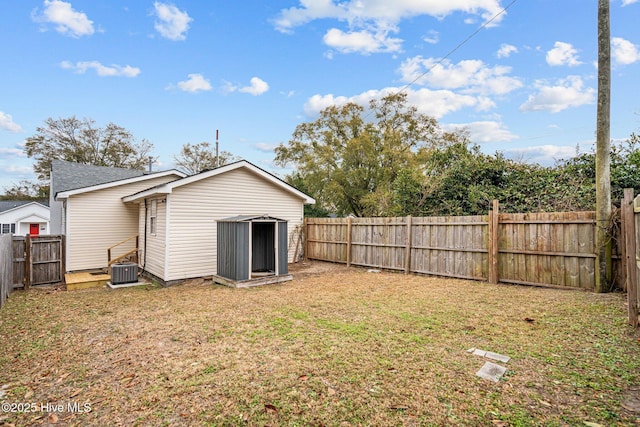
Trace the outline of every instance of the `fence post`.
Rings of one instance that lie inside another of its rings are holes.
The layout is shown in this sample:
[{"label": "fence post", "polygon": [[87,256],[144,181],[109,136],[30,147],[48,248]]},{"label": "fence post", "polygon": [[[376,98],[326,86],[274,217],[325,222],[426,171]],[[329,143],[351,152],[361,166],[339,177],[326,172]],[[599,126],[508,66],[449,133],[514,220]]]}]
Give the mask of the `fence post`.
[{"label": "fence post", "polygon": [[31,284],[32,263],[31,254],[31,237],[29,233],[25,237],[25,278],[24,287],[25,291],[30,289]]},{"label": "fence post", "polygon": [[406,228],[407,226],[406,235],[406,239],[405,260],[405,274],[409,274],[411,265],[411,256],[412,234],[412,216],[410,215],[406,217]]},{"label": "fence post", "polygon": [[489,282],[493,284],[497,284],[499,279],[498,276],[498,258],[499,254],[498,241],[499,211],[499,204],[498,200],[493,200],[493,204],[492,209],[489,213],[488,257],[489,265]]},{"label": "fence post", "polygon": [[346,258],[346,263],[347,267],[351,267],[351,255],[352,247],[351,243],[352,225],[352,218],[350,215],[347,219],[347,239]]},{"label": "fence post", "polygon": [[624,236],[623,245],[626,282],[628,301],[628,322],[636,328],[638,325],[638,309],[637,274],[636,235],[634,201],[634,191],[631,187],[624,189],[624,197],[622,203],[622,210],[621,215],[622,219]]},{"label": "fence post", "polygon": [[62,283],[66,283],[66,279],[65,275],[66,271],[66,235],[62,234],[64,235],[60,235],[60,242],[61,248],[60,247],[61,258],[61,281]]},{"label": "fence post", "polygon": [[[306,262],[308,261],[308,218],[305,217],[303,220],[303,228],[302,233],[303,231],[304,242],[303,246],[304,254],[303,260]],[[146,240],[146,235],[145,238]]]}]

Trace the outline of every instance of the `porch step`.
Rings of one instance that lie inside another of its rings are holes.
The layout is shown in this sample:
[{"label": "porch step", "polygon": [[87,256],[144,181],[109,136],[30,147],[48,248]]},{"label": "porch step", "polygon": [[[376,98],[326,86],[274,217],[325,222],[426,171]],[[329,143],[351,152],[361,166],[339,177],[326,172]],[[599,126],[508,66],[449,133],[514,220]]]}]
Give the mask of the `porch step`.
[{"label": "porch step", "polygon": [[102,272],[79,272],[75,273],[69,273],[65,274],[66,288],[68,291],[103,287],[107,285],[111,278],[110,275]]}]

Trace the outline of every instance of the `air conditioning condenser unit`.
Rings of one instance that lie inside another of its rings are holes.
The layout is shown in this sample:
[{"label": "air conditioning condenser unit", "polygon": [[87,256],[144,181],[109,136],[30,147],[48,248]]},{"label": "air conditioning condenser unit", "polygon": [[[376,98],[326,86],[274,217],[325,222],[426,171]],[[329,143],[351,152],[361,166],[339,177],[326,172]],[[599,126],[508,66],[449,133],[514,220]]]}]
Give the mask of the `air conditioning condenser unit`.
[{"label": "air conditioning condenser unit", "polygon": [[115,264],[111,266],[111,283],[114,285],[132,283],[138,282],[138,265],[135,263],[122,263],[120,264]]}]

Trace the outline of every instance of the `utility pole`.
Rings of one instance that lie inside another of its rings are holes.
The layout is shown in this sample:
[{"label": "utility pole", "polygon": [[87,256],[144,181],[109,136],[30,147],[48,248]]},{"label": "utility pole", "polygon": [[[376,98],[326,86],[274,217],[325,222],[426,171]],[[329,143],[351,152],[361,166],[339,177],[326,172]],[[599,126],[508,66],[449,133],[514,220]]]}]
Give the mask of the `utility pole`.
[{"label": "utility pole", "polygon": [[610,158],[610,76],[611,72],[610,57],[610,0],[598,0],[598,89],[597,112],[596,147],[596,273],[595,292],[607,292],[612,279],[612,250],[611,237],[608,232],[611,218]]},{"label": "utility pole", "polygon": [[218,130],[216,130],[215,152],[215,160],[216,164],[215,165],[217,169],[220,165],[219,158],[219,147],[218,134]]}]

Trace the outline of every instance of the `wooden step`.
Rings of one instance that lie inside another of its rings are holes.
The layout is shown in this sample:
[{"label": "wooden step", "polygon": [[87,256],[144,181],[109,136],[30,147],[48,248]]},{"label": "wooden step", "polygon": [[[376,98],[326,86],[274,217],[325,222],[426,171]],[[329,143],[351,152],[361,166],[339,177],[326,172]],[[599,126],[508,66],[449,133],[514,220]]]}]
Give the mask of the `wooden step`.
[{"label": "wooden step", "polygon": [[84,289],[97,288],[106,286],[109,281],[110,283],[110,275],[102,272],[79,272],[75,273],[69,273],[65,274],[66,290],[79,290]]}]

